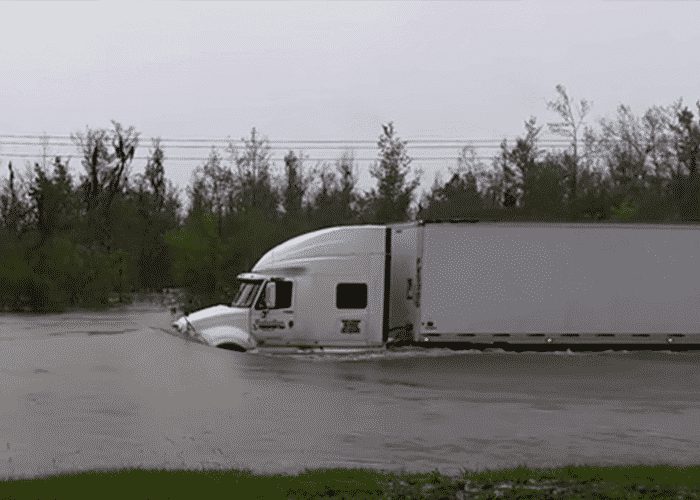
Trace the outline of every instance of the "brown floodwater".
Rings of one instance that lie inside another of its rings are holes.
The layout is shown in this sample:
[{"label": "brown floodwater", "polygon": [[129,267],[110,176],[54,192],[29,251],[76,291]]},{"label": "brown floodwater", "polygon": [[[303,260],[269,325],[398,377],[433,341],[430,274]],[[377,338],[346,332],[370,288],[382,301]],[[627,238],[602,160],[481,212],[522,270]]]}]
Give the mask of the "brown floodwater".
[{"label": "brown floodwater", "polygon": [[558,353],[458,352],[409,348],[381,353],[342,355],[295,355],[239,353],[212,348],[168,333],[172,316],[159,306],[142,304],[106,312],[77,312],[55,315],[0,315],[0,477],[38,475],[56,472],[123,467],[196,468],[243,468],[258,471],[294,471],[318,467],[368,467],[395,470],[440,470],[446,472],[520,465],[551,466],[567,464],[700,463],[700,352]]}]

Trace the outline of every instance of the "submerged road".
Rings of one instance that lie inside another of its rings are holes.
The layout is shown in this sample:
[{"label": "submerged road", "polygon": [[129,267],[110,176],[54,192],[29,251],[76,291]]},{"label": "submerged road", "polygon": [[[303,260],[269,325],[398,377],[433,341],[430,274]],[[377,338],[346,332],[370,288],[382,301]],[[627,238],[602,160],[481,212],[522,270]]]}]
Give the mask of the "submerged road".
[{"label": "submerged road", "polygon": [[389,469],[457,471],[520,465],[541,466],[588,463],[605,464],[634,463],[700,464],[700,353],[488,353],[409,349],[364,356],[294,356],[247,354],[219,350],[166,333],[172,316],[155,306],[141,305],[103,313],[73,313],[58,315],[0,315],[0,477],[25,476],[86,469],[124,467],[248,468],[257,471],[295,471],[313,467],[372,467]]}]

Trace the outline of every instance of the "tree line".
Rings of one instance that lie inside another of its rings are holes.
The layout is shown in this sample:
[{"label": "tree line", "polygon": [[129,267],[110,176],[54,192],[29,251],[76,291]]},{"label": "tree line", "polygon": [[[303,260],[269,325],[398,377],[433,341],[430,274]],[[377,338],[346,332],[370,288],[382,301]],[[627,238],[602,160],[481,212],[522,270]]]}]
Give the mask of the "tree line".
[{"label": "tree line", "polygon": [[[0,310],[54,311],[72,307],[96,307],[129,300],[134,292],[176,287],[186,290],[186,309],[231,301],[237,273],[248,270],[265,251],[288,238],[318,228],[342,224],[398,222],[413,219],[486,219],[490,220],[687,222],[700,220],[700,175],[697,156],[700,151],[700,102],[693,109],[679,101],[667,106],[654,106],[639,116],[622,104],[613,117],[590,123],[590,102],[571,98],[564,87],[557,85],[555,98],[547,104],[559,121],[542,126],[534,117],[525,121],[523,132],[513,141],[504,140],[489,162],[466,145],[453,165],[447,165],[448,180],[437,176],[428,192],[419,193],[421,173],[413,166],[408,143],[400,138],[393,123],[383,125],[377,143],[377,159],[370,168],[373,184],[370,190],[359,190],[357,165],[351,153],[342,154],[334,163],[308,165],[303,152],[288,151],[279,170],[272,161],[269,141],[253,128],[240,147],[213,148],[205,162],[196,168],[183,194],[165,177],[166,152],[158,139],[151,142],[144,173],[132,175],[131,168],[141,135],[134,129],[113,121],[109,128],[90,128],[70,136],[79,153],[81,167],[76,174],[62,157],[28,166],[21,172],[8,162],[8,174],[0,184]],[[543,130],[562,137],[567,145],[553,150],[540,146]]]}]

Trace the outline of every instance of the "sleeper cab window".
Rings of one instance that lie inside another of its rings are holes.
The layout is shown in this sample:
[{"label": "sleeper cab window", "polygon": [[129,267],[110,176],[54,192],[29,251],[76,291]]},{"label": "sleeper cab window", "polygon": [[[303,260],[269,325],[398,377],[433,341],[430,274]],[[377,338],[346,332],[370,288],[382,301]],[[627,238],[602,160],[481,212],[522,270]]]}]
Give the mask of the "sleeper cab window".
[{"label": "sleeper cab window", "polygon": [[367,284],[363,283],[339,283],[336,287],[336,307],[339,309],[365,309],[367,306],[368,291]]},{"label": "sleeper cab window", "polygon": [[276,301],[275,308],[283,309],[290,308],[292,303],[292,286],[293,286],[291,281],[278,281],[276,285]]}]

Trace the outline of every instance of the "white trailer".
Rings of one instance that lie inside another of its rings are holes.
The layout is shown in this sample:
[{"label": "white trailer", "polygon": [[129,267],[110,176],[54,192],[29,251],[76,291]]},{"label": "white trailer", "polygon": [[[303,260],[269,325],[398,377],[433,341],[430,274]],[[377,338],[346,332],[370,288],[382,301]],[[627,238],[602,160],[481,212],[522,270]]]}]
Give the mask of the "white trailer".
[{"label": "white trailer", "polygon": [[395,340],[420,344],[524,349],[607,348],[614,346],[629,348],[700,348],[700,227],[683,225],[559,224],[509,223],[415,223],[382,226],[345,226],[312,232],[287,241],[264,255],[250,273],[240,275],[240,290],[231,307],[217,306],[186,316],[174,324],[179,330],[193,332],[212,345],[242,349],[273,347],[314,348],[382,347]]}]

